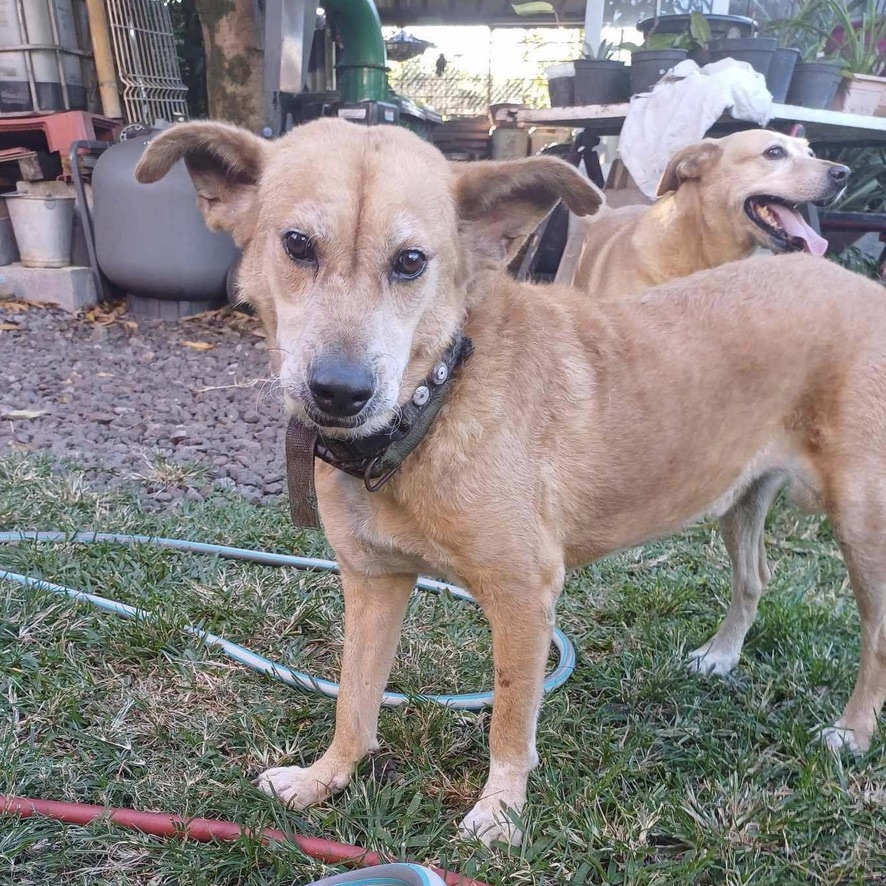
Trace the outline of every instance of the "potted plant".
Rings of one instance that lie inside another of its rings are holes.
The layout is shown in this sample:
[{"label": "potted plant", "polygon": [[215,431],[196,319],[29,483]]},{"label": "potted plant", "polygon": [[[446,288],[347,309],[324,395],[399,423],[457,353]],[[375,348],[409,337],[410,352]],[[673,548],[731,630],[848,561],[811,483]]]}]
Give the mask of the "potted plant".
[{"label": "potted plant", "polygon": [[[771,75],[767,82],[774,100],[814,108],[827,108],[832,101],[841,77],[841,66],[834,61],[823,58],[826,29],[830,17],[826,5],[829,0],[803,0],[788,18],[774,19],[764,23],[762,30],[766,35],[776,37],[780,47],[774,56],[775,78]],[[793,55],[793,62],[788,89],[783,93],[783,79],[788,72],[783,69],[792,65],[787,55]]]},{"label": "potted plant", "polygon": [[857,113],[874,113],[879,105],[880,78],[875,76],[883,69],[883,53],[886,48],[886,17],[877,11],[877,0],[806,0],[792,18],[774,24],[784,34],[788,34],[802,50],[802,60],[796,65],[787,99],[788,103],[817,108],[851,109]]},{"label": "potted plant", "polygon": [[689,24],[685,31],[670,27],[665,21],[665,30],[660,33],[654,28],[661,19],[648,19],[637,27],[645,33],[644,43],[640,45],[628,42],[622,43],[620,48],[629,52],[631,56],[630,75],[631,94],[636,95],[650,90],[666,72],[688,57],[690,49],[697,45],[692,31],[700,35],[708,29],[703,17],[696,13],[698,20],[693,24],[689,16],[661,17],[666,19],[671,18],[690,19]]},{"label": "potted plant", "polygon": [[620,49],[618,45],[602,41],[596,53],[586,43],[581,58],[575,60],[574,101],[577,106],[611,104],[626,102],[630,96],[630,81],[629,72],[625,63],[612,58],[613,54]]},{"label": "potted plant", "polygon": [[800,11],[791,18],[766,20],[761,27],[761,35],[777,39],[777,47],[773,55],[767,79],[767,86],[775,102],[782,103],[786,101],[796,67],[800,62],[813,62],[822,49],[823,43],[814,30],[810,28],[816,11],[809,8],[816,4],[806,1]]},{"label": "potted plant", "polygon": [[[710,38],[710,29],[705,17],[699,12],[684,16],[666,16],[641,22],[637,27],[645,33],[644,43],[640,46],[632,43],[621,43],[620,48],[631,52],[630,79],[631,94],[636,95],[650,90],[666,72],[689,57],[692,52],[697,59],[698,54],[707,50],[707,43]],[[665,30],[659,31],[655,27],[661,23]]]},{"label": "potted plant", "polygon": [[878,11],[876,0],[864,0],[863,5],[856,12],[842,4],[832,0],[831,5],[836,26],[831,32],[825,46],[825,51],[830,51],[843,62],[843,78],[832,107],[843,112],[873,115],[886,100],[886,78],[880,76],[884,69],[884,51],[886,47],[886,16]]},{"label": "potted plant", "polygon": [[689,56],[689,50],[679,47],[651,48],[645,44],[641,48],[626,43],[623,48],[631,50],[630,79],[630,87],[632,95],[648,92],[670,70]]},{"label": "potted plant", "polygon": [[657,50],[670,48],[686,50],[691,58],[700,66],[710,62],[709,43],[713,40],[754,36],[756,25],[753,19],[742,16],[694,13],[671,15],[662,15],[639,22],[637,28],[644,36],[644,49]]},{"label": "potted plant", "polygon": [[[586,43],[580,58],[549,67],[546,71],[552,107],[610,104],[626,102],[630,95],[628,67],[622,62],[611,57],[620,46],[603,41],[596,52]],[[559,9],[555,3],[544,0],[529,0],[525,2],[510,3],[512,8],[518,15],[552,14],[559,24]]]}]

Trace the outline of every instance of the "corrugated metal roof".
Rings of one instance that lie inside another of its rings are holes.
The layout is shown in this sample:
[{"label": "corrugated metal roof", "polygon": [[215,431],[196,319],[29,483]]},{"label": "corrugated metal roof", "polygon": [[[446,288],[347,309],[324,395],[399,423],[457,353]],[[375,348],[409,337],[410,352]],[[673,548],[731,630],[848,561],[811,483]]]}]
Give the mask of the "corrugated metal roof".
[{"label": "corrugated metal roof", "polygon": [[[403,26],[423,24],[450,25],[479,24],[502,26],[522,26],[553,25],[557,23],[553,15],[545,14],[529,17],[516,15],[509,0],[375,0],[383,24]],[[586,0],[549,0],[558,10],[558,17],[561,24],[583,24]]]}]

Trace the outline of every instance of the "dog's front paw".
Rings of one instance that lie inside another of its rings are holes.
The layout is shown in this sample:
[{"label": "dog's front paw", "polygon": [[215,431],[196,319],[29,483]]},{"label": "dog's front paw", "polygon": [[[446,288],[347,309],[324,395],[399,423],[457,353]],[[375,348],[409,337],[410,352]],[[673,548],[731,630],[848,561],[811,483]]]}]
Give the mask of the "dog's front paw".
[{"label": "dog's front paw", "polygon": [[740,656],[740,651],[718,648],[713,639],[701,647],[689,653],[689,667],[692,672],[704,675],[727,676],[738,663]]},{"label": "dog's front paw", "polygon": [[838,724],[834,726],[821,728],[819,734],[822,741],[833,751],[837,753],[845,749],[850,751],[854,754],[860,754],[867,750],[867,743],[861,740],[855,730],[842,727]]},{"label": "dog's front paw", "polygon": [[326,799],[332,794],[344,789],[350,781],[351,772],[326,765],[321,760],[308,768],[292,767],[285,767],[269,769],[260,775],[256,782],[257,787],[266,794],[277,798],[293,809],[303,809]]},{"label": "dog's front paw", "polygon": [[[503,842],[515,847],[520,845],[523,833],[508,814],[508,809],[498,797],[488,797],[480,800],[460,823],[459,833],[465,839],[476,838],[487,846],[496,841]],[[511,806],[509,810],[520,811]]]}]

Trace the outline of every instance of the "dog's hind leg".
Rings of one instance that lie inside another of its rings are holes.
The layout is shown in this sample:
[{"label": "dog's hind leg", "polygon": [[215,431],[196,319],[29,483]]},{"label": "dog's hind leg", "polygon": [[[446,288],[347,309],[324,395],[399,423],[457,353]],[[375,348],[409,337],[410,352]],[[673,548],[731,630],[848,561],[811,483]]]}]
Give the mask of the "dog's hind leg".
[{"label": "dog's hind leg", "polygon": [[269,795],[277,796],[289,806],[300,809],[321,801],[347,786],[359,761],[377,747],[377,727],[382,695],[390,673],[408,600],[416,581],[416,575],[395,575],[372,578],[341,568],[345,605],[345,632],[340,684],[333,741],[327,751],[310,768],[283,767],[266,770],[258,779],[258,787]]},{"label": "dog's hind leg", "polygon": [[706,643],[689,654],[691,668],[700,673],[722,675],[729,673],[738,662],[746,635],[755,618],[760,597],[770,578],[763,537],[766,516],[773,500],[785,478],[782,473],[774,472],[760,477],[753,482],[738,501],[720,520],[720,527],[732,566],[732,597],[725,619],[714,636]]},{"label": "dog's hind leg", "polygon": [[870,477],[849,497],[853,503],[850,511],[843,509],[841,514],[832,517],[859,610],[861,629],[861,655],[859,672],[854,690],[842,715],[834,726],[822,730],[822,737],[831,748],[846,747],[855,752],[867,751],[876,728],[878,716],[886,700],[886,550],[882,531],[886,525],[886,508],[882,500],[875,500],[878,490],[876,480],[871,484]]},{"label": "dog's hind leg", "polygon": [[563,585],[564,569],[559,565],[556,579],[548,582],[532,581],[530,569],[525,574],[513,573],[509,587],[494,590],[471,583],[471,589],[481,604],[491,627],[494,665],[494,703],[490,728],[490,765],[488,777],[479,800],[461,823],[460,832],[465,836],[476,836],[487,844],[498,840],[517,846],[522,838],[522,831],[513,818],[525,805],[528,775],[538,762],[536,747],[536,726],[542,697],[545,668],[555,619],[555,606]]}]

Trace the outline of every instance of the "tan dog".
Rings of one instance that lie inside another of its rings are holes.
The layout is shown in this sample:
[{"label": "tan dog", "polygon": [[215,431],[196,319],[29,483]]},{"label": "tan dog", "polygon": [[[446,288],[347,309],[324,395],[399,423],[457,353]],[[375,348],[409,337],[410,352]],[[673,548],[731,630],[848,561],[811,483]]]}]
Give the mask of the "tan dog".
[{"label": "tan dog", "polygon": [[456,165],[406,130],[322,120],[297,128],[274,143],[217,123],[180,124],[152,141],[137,170],[139,181],[156,181],[184,156],[209,226],[231,231],[243,248],[242,293],[259,308],[281,356],[277,366],[289,410],[329,439],[356,438],[391,424],[463,329],[474,343],[427,435],[384,488],[370,494],[361,480],[317,460],[316,478],[323,525],[341,566],[345,605],[345,641],[334,739],[313,766],[270,769],[260,777],[261,788],[300,809],[347,786],[359,760],[376,748],[378,714],[407,602],[419,572],[460,580],[475,594],[492,626],[495,679],[488,781],[462,826],[465,833],[518,842],[521,834],[502,808],[521,809],[529,773],[537,762],[535,731],[555,609],[566,571],[616,551],[672,532],[705,514],[720,515],[734,571],[733,600],[722,628],[696,655],[700,669],[722,672],[735,664],[768,575],[762,543],[764,516],[777,489],[788,479],[825,507],[841,544],[861,614],[862,647],[859,679],[843,716],[823,734],[833,747],[868,748],[886,692],[886,377],[886,302],[881,287],[823,260],[807,256],[755,257],[628,299],[596,303],[577,290],[517,283],[500,267],[510,248],[562,197],[576,214],[594,211],[600,194],[569,166],[551,158]]},{"label": "tan dog", "polygon": [[572,284],[598,298],[618,297],[635,293],[670,280],[749,256],[760,246],[779,252],[801,250],[822,256],[828,243],[810,227],[796,209],[801,203],[831,200],[845,187],[850,172],[847,167],[815,158],[805,140],[763,130],[747,130],[719,139],[708,139],[679,151],[671,160],[658,186],[657,201],[652,205],[606,209],[585,225],[584,241]]}]

